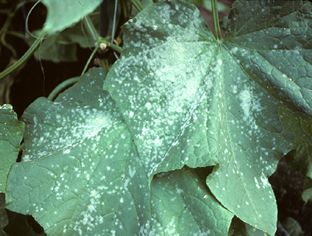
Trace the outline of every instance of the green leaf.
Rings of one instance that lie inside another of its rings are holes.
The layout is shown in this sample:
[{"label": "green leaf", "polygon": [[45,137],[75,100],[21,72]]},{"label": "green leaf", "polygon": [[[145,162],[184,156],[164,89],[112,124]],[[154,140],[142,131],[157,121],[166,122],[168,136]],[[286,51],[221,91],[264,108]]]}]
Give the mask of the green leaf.
[{"label": "green leaf", "polygon": [[312,200],[312,187],[305,189],[302,194],[302,198],[305,203],[307,203],[307,202]]},{"label": "green leaf", "polygon": [[20,148],[20,143],[23,137],[24,127],[23,122],[18,121],[16,115],[11,105],[5,105],[0,106],[0,192],[6,192],[7,178],[9,172],[11,167],[16,161]]},{"label": "green leaf", "polygon": [[[40,45],[34,54],[37,60],[48,60],[56,63],[63,62],[71,62],[77,60],[77,46],[84,47],[82,48],[94,47],[95,44],[93,40],[88,34],[84,33],[84,31],[81,24],[77,23],[72,27],[68,28],[61,32],[52,35],[47,37]],[[30,38],[27,42],[31,45],[35,40],[34,38]]]},{"label": "green leaf", "polygon": [[[46,38],[36,51],[34,54],[37,60],[47,60],[51,61],[55,63],[64,62],[69,62],[76,61],[77,59],[77,47],[74,43],[68,42],[67,42],[61,38],[63,37],[59,34],[56,34]],[[31,46],[35,39],[31,38],[28,42]]]},{"label": "green leaf", "polygon": [[288,130],[288,135],[287,139],[292,140],[295,144],[296,148],[295,152],[287,156],[286,160],[291,167],[300,172],[307,177],[312,178],[311,169],[312,171],[312,147],[311,143],[312,131],[312,124],[310,116],[302,115],[295,111],[291,111],[286,109],[280,109],[280,114],[282,114],[281,119],[282,124],[285,129]]},{"label": "green leaf", "polygon": [[[48,235],[100,235],[111,234],[122,235],[127,234],[136,235],[140,232],[158,232],[162,234],[159,224],[164,225],[169,216],[176,212],[164,211],[161,204],[172,204],[172,199],[176,198],[177,211],[183,210],[184,219],[192,219],[192,227],[187,228],[190,234],[210,232],[215,236],[220,232],[227,233],[233,214],[222,207],[209,193],[204,185],[199,187],[197,177],[188,170],[165,177],[158,176],[154,182],[150,182],[152,177],[147,171],[148,157],[138,156],[131,135],[109,96],[102,89],[104,74],[101,69],[94,69],[89,72],[74,86],[62,94],[53,102],[40,98],[30,105],[22,117],[27,125],[22,162],[14,165],[9,176],[7,198],[7,209],[25,214],[31,214],[43,227]],[[183,222],[176,221],[173,226],[180,232],[179,227],[184,227]],[[177,192],[170,184],[172,182],[185,192]],[[195,212],[200,214],[193,219]],[[193,202],[194,197],[199,200]],[[152,190],[152,201],[150,194]],[[168,181],[166,185],[162,183]]]},{"label": "green leaf", "polygon": [[[152,183],[152,206],[154,217],[158,221],[153,232],[156,235],[194,235],[194,231],[199,235],[227,235],[231,222],[233,214],[221,206],[213,197],[204,184],[200,183],[199,179],[191,170],[184,170],[171,173],[165,175],[161,175],[155,178]],[[146,235],[151,232],[145,232]]]},{"label": "green leaf", "polygon": [[145,221],[145,215],[150,211],[145,203],[148,181],[132,142],[131,137],[112,101],[101,89],[103,80],[105,75],[101,69],[94,69],[87,74],[73,87],[57,98],[56,102],[52,102],[44,98],[39,98],[25,111],[23,118],[27,125],[24,145],[25,151],[21,162],[14,165],[9,175],[7,199],[7,209],[25,214],[31,214],[44,228],[48,235],[86,235],[97,235],[114,234],[121,235],[125,232],[134,235]]},{"label": "green leaf", "polygon": [[294,104],[308,113],[312,115],[312,93],[310,80],[312,76],[312,46],[311,42],[312,34],[312,6],[311,2],[298,0],[299,1],[257,1],[237,0],[233,6],[234,10],[227,29],[226,43],[231,50],[232,55],[237,57],[243,70],[252,76],[265,86],[273,87],[275,96],[284,97],[284,100]]},{"label": "green leaf", "polygon": [[[83,21],[79,21],[79,22],[72,26],[62,31],[46,37],[42,42],[34,54],[37,60],[48,60],[56,63],[63,62],[72,62],[77,60],[77,50],[78,46],[85,48],[92,48],[96,45],[93,38],[84,27]],[[93,23],[98,27],[99,23],[98,14],[92,14],[91,18]],[[35,37],[30,37],[27,41],[29,45],[33,44],[35,40]],[[37,31],[32,34],[40,36],[40,31]]]},{"label": "green leaf", "polygon": [[79,1],[71,0],[55,1],[53,0],[42,0],[42,3],[47,7],[48,13],[47,18],[44,25],[43,31],[48,34],[53,34],[57,32],[61,31],[77,22],[85,16],[92,12],[101,2],[101,0],[81,0]]},{"label": "green leaf", "polygon": [[[35,101],[26,111],[23,117],[27,124],[22,162],[14,165],[9,175],[7,199],[9,209],[34,216],[50,235],[111,235],[163,233],[160,227],[182,233],[179,229],[187,219],[192,222],[187,235],[205,233],[226,234],[232,214],[253,227],[272,235],[276,232],[277,212],[275,198],[267,177],[274,173],[278,158],[296,148],[299,142],[293,134],[305,126],[294,123],[290,130],[286,124],[288,114],[303,117],[298,111],[293,111],[288,102],[308,111],[308,107],[291,87],[287,77],[268,66],[266,59],[260,60],[256,53],[259,49],[247,50],[244,39],[236,40],[243,35],[236,33],[235,23],[229,22],[226,41],[220,42],[208,31],[195,6],[178,2],[162,2],[147,7],[134,18],[127,23],[124,29],[124,49],[120,59],[112,68],[104,85],[108,92],[102,90],[104,74],[101,70],[93,70],[86,74],[79,83],[58,97],[55,103],[42,98]],[[275,11],[276,6],[270,1],[255,1],[255,6],[263,6],[269,20],[272,13],[281,13],[277,20],[294,14],[298,17],[297,22],[309,21],[309,14],[305,12],[311,5],[299,3],[299,8],[288,6]],[[213,166],[213,172],[201,183],[197,176],[182,170],[165,175],[159,173],[180,169],[186,165],[190,167]],[[309,63],[307,44],[298,45],[298,61],[302,57]],[[286,65],[292,65],[294,55],[286,53],[279,57]],[[255,29],[270,28],[270,24],[254,21]],[[274,31],[263,32],[262,39],[275,37]],[[292,74],[294,81],[299,81],[304,75],[300,72]],[[238,4],[232,14],[240,19],[241,11]],[[293,39],[303,42],[303,36],[295,32]],[[180,223],[175,213],[184,209]],[[252,5],[246,3],[245,11],[252,12]],[[310,66],[305,64],[306,75],[310,76]],[[274,45],[267,52],[277,51]],[[198,220],[205,217],[206,225]],[[284,1],[271,1],[281,5]],[[308,127],[312,122],[307,118]],[[302,65],[296,65],[299,71]],[[264,18],[254,17],[260,21]],[[169,218],[173,220],[172,227]]]},{"label": "green leaf", "polygon": [[[290,88],[288,77],[268,66],[259,73],[255,73],[262,64],[269,64],[265,58],[253,64],[249,62],[256,57],[255,50],[246,48],[246,42],[237,34],[229,35],[224,42],[217,42],[207,29],[196,8],[186,3],[174,3],[166,2],[147,7],[124,26],[124,48],[122,56],[112,68],[103,87],[108,90],[123,116],[132,134],[140,156],[148,156],[147,170],[150,175],[161,172],[181,168],[184,164],[193,167],[215,165],[214,172],[207,177],[207,183],[214,196],[228,209],[241,219],[256,228],[273,235],[276,229],[277,209],[274,194],[267,178],[274,172],[278,158],[295,148],[296,142],[290,138],[289,131],[283,127],[282,121],[284,114],[280,110],[290,110],[283,101],[285,96],[279,93],[273,94],[277,80]],[[282,64],[302,70],[309,78],[310,65],[307,60],[303,65],[293,62],[301,57],[300,62],[307,57],[309,50],[307,44],[297,46],[296,60],[291,53],[285,53],[281,50],[275,50],[274,45],[268,44],[272,46],[265,51],[282,62],[276,60],[275,64]],[[291,17],[298,16],[297,23],[306,25],[305,20],[309,23],[309,16],[295,8],[289,8],[279,13]],[[275,37],[275,33],[270,31],[270,25],[263,25],[262,40]],[[264,3],[264,12],[271,8],[266,1],[253,1],[257,6]],[[303,74],[293,72],[290,76],[295,81],[300,80]],[[298,100],[297,94],[287,94],[298,105],[303,105]],[[251,38],[251,44],[260,45],[259,40]],[[251,7],[248,3],[243,10],[249,12]],[[308,2],[305,6],[299,4],[302,9],[310,8]],[[300,35],[294,39],[302,39]],[[228,29],[233,28],[233,22]]]}]

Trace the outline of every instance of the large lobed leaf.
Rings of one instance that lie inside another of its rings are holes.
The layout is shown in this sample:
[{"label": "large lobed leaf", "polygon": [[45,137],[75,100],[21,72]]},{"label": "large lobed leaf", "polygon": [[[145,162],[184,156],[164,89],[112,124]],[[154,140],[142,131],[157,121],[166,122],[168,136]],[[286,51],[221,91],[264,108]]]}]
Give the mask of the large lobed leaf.
[{"label": "large lobed leaf", "polygon": [[[215,170],[207,179],[207,183],[214,196],[228,209],[245,222],[272,235],[276,231],[277,211],[274,195],[267,178],[275,170],[277,159],[295,147],[296,142],[288,129],[284,128],[282,122],[288,114],[280,111],[290,111],[283,101],[291,102],[309,113],[308,98],[299,95],[308,89],[312,71],[308,53],[311,52],[310,36],[296,31],[291,22],[295,18],[297,24],[305,26],[305,32],[311,32],[310,4],[297,1],[298,5],[294,7],[293,1],[253,1],[253,5],[246,1],[237,1],[232,20],[237,22],[229,22],[227,37],[224,42],[216,41],[207,30],[195,7],[184,3],[160,3],[147,8],[124,27],[125,48],[122,57],[113,67],[104,86],[110,93],[120,110],[133,136],[140,155],[148,156],[147,170],[151,174],[180,168],[184,165],[195,167],[216,164]],[[289,38],[278,37],[283,42],[276,46],[271,42],[265,43],[265,38],[275,39],[280,30],[274,30],[281,21],[289,34]],[[254,17],[252,23],[243,18],[244,12],[259,12],[255,10],[261,10],[259,16]],[[300,94],[291,89],[294,81],[306,81],[300,85]],[[259,52],[263,52],[261,47],[265,47],[265,52],[270,59],[258,57]],[[278,8],[280,16],[271,21],[276,12]],[[281,73],[281,66],[291,72]],[[243,21],[247,22],[241,31],[240,25]],[[260,35],[256,40],[254,35]]]},{"label": "large lobed leaf", "polygon": [[[293,109],[293,104],[309,113],[309,99],[299,95],[308,89],[309,82],[299,83],[302,78],[311,78],[309,55],[309,37],[305,42],[302,34],[291,30],[291,19],[295,18],[297,23],[305,25],[309,33],[311,24],[310,13],[311,4],[299,1],[297,6],[287,1],[254,1],[254,6],[242,0],[236,3],[228,27],[226,40],[222,42],[216,40],[207,29],[196,8],[186,3],[174,2],[162,2],[147,7],[124,27],[124,50],[121,58],[112,68],[104,85],[109,94],[101,90],[104,73],[98,70],[93,70],[75,86],[59,97],[54,103],[42,98],[37,100],[28,108],[23,116],[27,125],[22,163],[14,165],[9,177],[8,194],[8,205],[9,209],[34,216],[50,235],[63,235],[143,234],[180,235],[201,234],[224,235],[228,230],[233,214],[252,226],[273,235],[276,229],[277,213],[274,195],[267,178],[275,170],[277,159],[300,143],[294,134],[304,128],[297,122],[289,126],[291,120],[304,119],[310,124],[311,120]],[[276,37],[275,29],[281,21],[290,29],[290,38],[280,37],[287,46],[283,49],[268,43],[264,51],[273,58],[268,65],[268,58],[260,57],[260,44],[252,33],[259,34],[262,39]],[[195,167],[214,166],[213,172],[207,176],[206,187],[193,172],[185,169],[153,177],[157,173],[180,169],[185,165]],[[242,15],[254,8],[262,13],[241,30],[239,22],[247,21]],[[294,64],[291,43],[296,40],[304,44],[297,45],[297,61],[307,61],[303,68],[298,64]],[[292,80],[301,85],[300,92],[292,89]],[[283,65],[288,66],[291,74],[279,73]],[[281,17],[274,18],[278,9]],[[263,17],[270,20],[263,23]],[[191,222],[186,229],[185,222]]]},{"label": "large lobed leaf", "polygon": [[[76,85],[59,96],[54,103],[43,98],[38,99],[25,111],[23,118],[27,125],[22,162],[14,165],[10,174],[8,186],[7,207],[11,210],[26,214],[31,214],[44,228],[48,235],[137,235],[141,233],[148,234],[152,232],[162,235],[181,233],[187,222],[188,233],[207,232],[207,226],[213,235],[218,235],[218,232],[227,232],[233,215],[219,204],[204,187],[200,187],[196,176],[185,170],[165,177],[159,177],[151,184],[151,177],[146,171],[147,156],[139,156],[126,125],[123,121],[112,100],[107,93],[102,91],[104,72],[100,69],[93,69],[84,76]],[[201,212],[198,219],[193,219],[194,211]],[[164,205],[171,205],[172,209],[163,210]],[[175,197],[174,207],[171,203]],[[167,221],[170,217],[170,226]],[[177,192],[176,186],[180,187]],[[178,217],[176,212],[181,213]],[[175,214],[175,219],[171,218]],[[166,227],[167,231],[162,231]]]},{"label": "large lobed leaf", "polygon": [[20,143],[22,139],[24,130],[24,123],[17,120],[17,116],[13,110],[11,105],[4,105],[0,106],[0,192],[6,193],[6,186],[7,178],[9,171],[11,167],[16,161],[20,148]]},{"label": "large lobed leaf", "polygon": [[[24,144],[25,150],[21,164],[17,164],[13,167],[10,175],[7,202],[9,209],[27,214],[32,214],[44,228],[49,235],[85,235],[88,231],[89,235],[119,234],[126,231],[132,234],[138,231],[140,218],[144,217],[144,211],[139,209],[145,206],[143,198],[146,191],[147,180],[144,176],[144,169],[140,168],[140,160],[137,156],[129,134],[111,99],[101,89],[102,83],[105,73],[101,70],[93,70],[88,74],[74,87],[62,95],[54,102],[41,98],[34,102],[25,112],[23,116],[27,125]],[[139,216],[137,212],[142,212]]]}]

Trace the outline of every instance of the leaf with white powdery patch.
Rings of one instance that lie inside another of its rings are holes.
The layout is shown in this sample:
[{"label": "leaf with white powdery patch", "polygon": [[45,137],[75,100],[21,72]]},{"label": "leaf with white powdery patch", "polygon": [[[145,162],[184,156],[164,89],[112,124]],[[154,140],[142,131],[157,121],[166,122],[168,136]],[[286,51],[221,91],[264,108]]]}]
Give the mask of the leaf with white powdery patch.
[{"label": "leaf with white powdery patch", "polygon": [[5,105],[0,106],[0,192],[6,192],[6,188],[7,178],[9,171],[11,167],[16,161],[20,148],[20,143],[23,137],[24,130],[24,126],[23,122],[17,120],[17,116],[13,110],[11,105]]},{"label": "leaf with white powdery patch", "polygon": [[312,88],[311,84],[312,76],[312,6],[311,2],[302,0],[294,1],[287,1],[283,0],[273,1],[257,1],[237,0],[233,6],[233,13],[230,18],[228,26],[226,30],[226,44],[231,50],[232,55],[238,59],[243,70],[252,76],[265,86],[271,87],[276,95],[284,100],[297,106],[309,114],[312,115]]},{"label": "leaf with white powdery patch", "polygon": [[[272,95],[274,83],[264,83],[263,78],[255,72],[259,66],[248,63],[253,56],[253,51],[249,52],[238,41],[234,44],[235,35],[222,43],[217,41],[208,31],[196,8],[186,3],[163,2],[148,7],[124,26],[124,48],[122,56],[112,68],[103,87],[108,90],[121,112],[133,136],[140,155],[149,157],[145,164],[150,174],[176,169],[186,165],[193,167],[212,165],[216,165],[215,171],[207,177],[207,184],[214,195],[224,206],[245,222],[272,235],[276,232],[277,208],[273,191],[267,179],[275,170],[278,158],[294,148],[296,143],[292,138],[287,140],[290,135],[281,122],[285,114],[280,113],[280,109],[289,109],[284,103],[284,95]],[[289,64],[292,59],[292,54],[283,54],[283,60]],[[261,73],[270,78],[275,75],[274,71],[266,70]],[[290,12],[284,11],[283,14],[299,14],[297,7]],[[286,82],[287,78],[278,73],[278,79]],[[293,74],[294,80],[300,79],[301,74]],[[306,16],[297,20],[300,24]],[[258,5],[262,1],[255,1]]]},{"label": "leaf with white powdery patch", "polygon": [[14,165],[10,173],[8,182],[7,205],[8,209],[24,214],[31,214],[43,227],[48,235],[110,235],[114,234],[121,235],[125,232],[134,235],[146,220],[145,214],[149,215],[148,204],[145,203],[148,181],[136,152],[129,133],[119,114],[114,107],[114,103],[107,94],[101,88],[105,73],[100,69],[94,69],[89,72],[73,87],[61,94],[54,103],[44,98],[38,99],[28,107],[23,116],[27,126],[24,145],[25,151],[21,162]]},{"label": "leaf with white powdery patch", "polygon": [[[214,234],[221,231],[226,232],[231,222],[232,214],[225,209],[207,193],[205,189],[197,187],[198,181],[185,171],[180,174],[172,174],[169,180],[175,182],[187,195],[176,192],[168,185],[164,188],[159,188],[159,184],[168,178],[158,178],[151,184],[152,176],[145,170],[148,157],[138,156],[130,133],[107,93],[102,91],[102,83],[105,75],[99,68],[90,71],[74,86],[62,94],[53,102],[40,98],[30,105],[23,115],[27,125],[22,162],[14,165],[9,177],[8,186],[7,206],[10,210],[32,215],[44,228],[48,235],[122,235],[126,234],[137,235],[143,232],[160,232],[159,225],[166,221],[169,212],[158,207],[152,208],[150,203],[160,205],[156,202],[161,197],[166,204],[170,204],[170,197],[180,198],[175,204],[176,210],[190,209],[184,211],[185,218],[189,218],[194,214],[193,206],[197,209],[203,207],[201,217],[206,214],[205,218],[193,221],[188,230],[191,234],[210,232]],[[190,196],[197,198],[203,205],[191,201]],[[181,228],[183,222],[175,222],[174,228]],[[210,218],[211,214],[220,216],[220,218]],[[22,178],[24,184],[19,184]]]}]

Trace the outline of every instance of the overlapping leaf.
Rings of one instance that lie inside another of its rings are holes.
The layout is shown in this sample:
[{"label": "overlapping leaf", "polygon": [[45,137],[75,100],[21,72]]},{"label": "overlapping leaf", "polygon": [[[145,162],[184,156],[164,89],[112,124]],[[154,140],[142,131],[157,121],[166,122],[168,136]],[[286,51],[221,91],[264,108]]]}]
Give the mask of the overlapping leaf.
[{"label": "overlapping leaf", "polygon": [[[267,178],[275,169],[277,159],[295,147],[295,142],[281,123],[285,114],[280,110],[289,109],[283,102],[284,97],[293,99],[293,103],[306,110],[307,106],[294,90],[287,90],[294,81],[311,78],[311,66],[308,59],[309,45],[309,33],[306,41],[296,45],[297,58],[294,54],[283,51],[270,44],[267,53],[272,59],[278,56],[272,67],[265,58],[260,59],[256,54],[257,50],[249,50],[245,41],[260,46],[260,42],[250,37],[245,40],[238,34],[234,23],[230,23],[228,38],[224,43],[215,40],[206,28],[195,7],[184,3],[174,3],[164,2],[147,8],[127,24],[124,29],[125,49],[121,59],[115,64],[109,74],[104,88],[108,90],[122,113],[134,138],[140,156],[148,156],[146,168],[150,174],[180,168],[184,165],[194,166],[205,166],[218,163],[213,174],[208,176],[207,183],[212,192],[223,205],[245,222],[272,235],[276,231],[277,211],[274,195]],[[276,20],[284,22],[285,28],[296,15],[296,23],[303,24],[310,33],[309,9],[312,4],[299,2],[299,7],[293,7],[285,2],[285,8],[279,9],[280,16]],[[256,24],[264,17],[255,17],[254,23],[246,23],[247,32],[260,28],[261,44],[267,38],[275,38],[276,32],[270,32],[270,17],[261,24]],[[268,16],[276,13],[270,1],[252,1]],[[295,46],[287,41],[301,41],[303,35],[289,29],[290,38],[285,41],[285,47]],[[291,74],[283,73],[276,69],[282,64],[286,67],[293,63]],[[237,2],[238,13],[234,13],[233,20],[243,14]],[[251,4],[245,4],[244,12],[252,11]],[[281,83],[278,93],[272,94]],[[297,64],[299,59],[306,61],[302,64]],[[280,4],[285,1],[272,1]]]},{"label": "overlapping leaf", "polygon": [[[113,98],[101,90],[103,74],[100,70],[93,70],[76,86],[64,93],[54,103],[42,98],[34,102],[23,115],[28,125],[25,137],[23,162],[15,165],[10,173],[8,189],[8,207],[13,210],[34,216],[50,235],[63,235],[148,234],[184,234],[185,221],[191,222],[186,235],[209,233],[217,235],[226,233],[233,214],[254,227],[273,235],[276,228],[276,206],[273,192],[267,178],[274,170],[278,158],[295,147],[300,142],[294,138],[299,124],[290,125],[288,114],[300,115],[285,105],[284,101],[290,102],[309,113],[309,97],[310,59],[310,12],[311,4],[298,1],[298,6],[284,1],[255,1],[255,6],[243,0],[237,2],[229,25],[225,42],[218,42],[208,31],[196,8],[186,3],[170,2],[159,3],[148,7],[125,26],[125,47],[122,57],[113,67],[104,86]],[[218,201],[214,200],[206,186],[201,184],[197,177],[184,169],[167,175],[158,175],[151,184],[154,174],[182,168],[185,164],[191,167],[215,166],[213,173],[208,176],[207,185]],[[280,31],[274,29],[282,25],[289,28],[291,38],[283,40],[284,50],[272,43]],[[239,24],[247,19],[242,16],[242,3],[246,3],[244,11],[260,10],[260,14],[242,28]],[[293,63],[293,51],[298,54],[296,60],[305,64],[292,67],[290,74],[282,73],[284,67]],[[299,24],[306,26],[307,38],[290,23],[293,18]],[[292,81],[304,81],[297,90],[292,88]],[[272,39],[260,49],[258,39]],[[272,61],[274,56],[282,61]],[[273,18],[278,11],[281,16]],[[231,213],[222,207],[220,201]],[[270,21],[261,21],[264,17]]]},{"label": "overlapping leaf", "polygon": [[[60,32],[58,32],[45,38],[45,40],[41,43],[39,48],[36,51],[34,55],[38,60],[47,60],[55,62],[55,63],[77,61],[77,49],[78,45],[83,48],[91,48],[95,46],[94,38],[86,32],[89,32],[83,28],[82,20],[74,25]],[[32,44],[36,39],[32,37],[27,40],[28,44]],[[92,17],[92,19],[95,26],[98,26],[98,21]],[[36,32],[32,34],[40,34],[40,32]]]},{"label": "overlapping leaf", "polygon": [[25,151],[21,163],[13,166],[9,179],[7,203],[9,209],[34,216],[44,228],[49,235],[85,235],[90,235],[120,234],[125,231],[133,234],[139,230],[140,222],[144,216],[144,197],[147,180],[144,175],[144,169],[140,168],[140,161],[132,144],[131,137],[127,131],[110,98],[101,89],[104,73],[100,70],[92,70],[79,84],[57,99],[54,103],[44,98],[38,99],[27,109],[23,117],[27,124],[24,147]]},{"label": "overlapping leaf", "polygon": [[[182,171],[178,171],[158,177],[152,182],[152,199],[153,217],[157,223],[154,227],[154,235],[223,235],[227,235],[233,215],[233,214],[221,207],[217,201],[212,197],[207,188],[191,170],[183,170]],[[152,233],[146,231],[144,235],[149,235]]]},{"label": "overlapping leaf", "polygon": [[[130,133],[117,110],[111,98],[102,89],[104,74],[101,69],[94,69],[86,74],[79,83],[59,96],[55,103],[42,98],[35,101],[25,112],[23,116],[27,125],[22,162],[14,165],[9,177],[8,186],[7,206],[10,210],[32,215],[44,228],[48,235],[137,235],[144,233],[157,232],[162,235],[161,229],[165,226],[167,218],[175,212],[164,211],[159,202],[170,205],[173,198],[180,199],[175,202],[176,210],[183,213],[183,219],[188,219],[193,215],[194,207],[202,212],[201,221],[193,220],[187,231],[193,234],[210,231],[214,236],[219,232],[226,232],[230,225],[232,214],[215,201],[205,188],[197,186],[197,181],[187,172],[181,171],[181,176],[174,174],[169,179],[180,187],[181,191],[175,192],[175,188],[169,185],[161,186],[168,178],[160,177],[151,187],[155,188],[151,197],[150,181],[152,176],[147,173],[146,164],[149,157],[138,155]],[[172,230],[179,232],[185,221],[180,221],[177,215],[172,224]],[[198,203],[192,203],[191,198],[198,199]],[[151,209],[151,203],[155,204]],[[212,215],[218,216],[213,219]]]},{"label": "overlapping leaf", "polygon": [[0,192],[6,192],[6,186],[7,178],[9,171],[11,167],[16,161],[20,148],[20,143],[22,139],[24,130],[24,124],[17,120],[17,116],[13,110],[11,105],[2,105],[0,108]]},{"label": "overlapping leaf", "polygon": [[68,27],[77,22],[82,18],[92,12],[101,2],[101,0],[78,0],[80,1],[70,0],[57,1],[51,0],[42,0],[42,3],[47,7],[48,13],[46,21],[44,26],[43,31],[48,34],[53,34],[57,32],[61,31]]}]

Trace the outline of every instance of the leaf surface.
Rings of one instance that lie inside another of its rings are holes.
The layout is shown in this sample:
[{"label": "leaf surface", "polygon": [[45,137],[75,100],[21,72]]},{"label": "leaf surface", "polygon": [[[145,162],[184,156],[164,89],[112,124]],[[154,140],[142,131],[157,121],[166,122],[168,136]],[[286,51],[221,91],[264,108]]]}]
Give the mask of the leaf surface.
[{"label": "leaf surface", "polygon": [[226,44],[231,50],[232,55],[241,61],[240,65],[243,69],[265,86],[271,86],[277,96],[297,106],[309,114],[312,115],[312,95],[311,91],[312,65],[312,4],[308,1],[257,1],[237,0],[234,5],[232,13],[226,33]]},{"label": "leaf surface", "polygon": [[[94,39],[88,34],[86,28],[85,30],[83,26],[82,21],[80,21],[72,26],[71,26],[60,32],[58,32],[45,38],[45,40],[41,43],[39,48],[35,51],[34,55],[37,60],[48,60],[56,63],[63,62],[68,62],[77,61],[77,51],[78,45],[83,48],[91,48],[95,46]],[[89,16],[92,20],[96,27],[98,27],[99,21],[94,17]],[[30,46],[35,40],[35,38],[31,37],[26,40]],[[40,31],[37,31],[32,34],[40,35]]]},{"label": "leaf surface", "polygon": [[[186,194],[176,193],[170,184],[165,187],[160,186],[167,178],[157,179],[155,185],[151,183],[152,176],[146,170],[147,157],[138,155],[129,130],[115,107],[114,103],[107,93],[102,91],[104,75],[103,71],[99,69],[94,69],[89,72],[74,86],[62,94],[53,102],[41,97],[30,105],[23,115],[27,125],[22,162],[14,165],[10,173],[8,187],[7,206],[10,210],[32,215],[44,228],[48,235],[122,235],[126,234],[137,235],[143,232],[157,232],[162,233],[158,223],[163,225],[167,218],[169,213],[159,206],[158,198],[165,204],[170,204],[173,198],[180,199],[175,204],[176,210],[182,210],[187,207],[184,213],[184,218],[189,219],[194,213],[193,207],[202,211],[200,217],[207,213],[205,217],[205,224],[201,221],[193,220],[188,232],[194,234],[201,232],[210,232],[214,234],[218,232],[226,232],[231,221],[232,214],[224,208],[207,193],[206,189],[197,187],[196,177],[187,172],[181,172],[181,179],[178,174],[172,174],[172,182],[176,182]],[[177,221],[172,227],[181,228],[184,222]],[[200,203],[192,203],[190,196],[197,199]],[[155,208],[150,207],[153,203],[158,204]],[[214,214],[221,217],[209,218]],[[151,191],[156,194],[151,196]]]},{"label": "leaf surface", "polygon": [[145,204],[144,199],[145,189],[148,185],[144,173],[144,169],[140,168],[140,161],[132,144],[131,137],[112,101],[101,89],[105,73],[99,69],[93,69],[79,83],[57,98],[56,102],[52,102],[44,98],[38,98],[25,112],[22,118],[26,121],[27,127],[24,146],[25,151],[21,162],[13,166],[9,179],[7,200],[9,209],[25,214],[31,214],[44,228],[48,235],[83,235],[87,233],[93,235],[120,234],[124,231],[134,235],[139,229],[139,222],[143,222]]},{"label": "leaf surface", "polygon": [[[275,84],[270,80],[264,80],[264,78],[274,78],[288,86],[288,77],[274,71],[270,66],[261,71],[263,77],[256,72],[262,64],[268,63],[264,57],[257,63],[250,63],[256,57],[253,49],[247,51],[245,41],[235,34],[223,42],[216,41],[204,24],[196,8],[185,3],[173,3],[165,2],[148,7],[124,27],[125,48],[122,56],[109,73],[103,87],[108,90],[119,108],[133,136],[140,156],[148,156],[147,169],[150,174],[181,168],[184,164],[192,167],[216,165],[215,170],[207,179],[207,183],[214,196],[228,209],[241,219],[254,227],[273,235],[276,229],[277,213],[275,198],[267,177],[274,172],[278,158],[295,147],[296,142],[290,138],[288,130],[284,128],[281,121],[286,114],[279,111],[288,108],[284,102],[287,94],[273,93]],[[291,53],[276,52],[272,45],[267,51],[272,57],[278,55],[283,64],[288,65],[294,60]],[[301,9],[288,7],[284,14],[290,17],[293,13],[301,16],[296,20],[301,24],[305,20],[309,21],[309,14],[301,14]],[[308,60],[302,70],[309,79],[310,67]],[[255,1],[257,6],[262,2],[265,11],[274,7],[262,1]],[[298,45],[300,58],[305,58],[305,47]],[[268,30],[261,33],[263,37],[274,37],[274,32]],[[297,96],[293,92],[289,98],[294,99],[294,104],[301,106]],[[293,80],[299,80],[303,74],[292,73]],[[305,9],[311,7],[308,3],[300,6]],[[260,45],[259,41],[250,39],[256,45]],[[243,11],[249,11],[248,7]]]},{"label": "leaf surface", "polygon": [[51,0],[42,0],[42,3],[47,7],[48,13],[47,18],[44,25],[43,31],[48,34],[53,34],[57,32],[61,31],[68,27],[77,22],[82,18],[92,12],[101,2],[101,0],[78,0],[80,1],[70,0],[57,1]]},{"label": "leaf surface", "polygon": [[[227,37],[224,42],[217,41],[208,30],[195,6],[179,2],[162,2],[147,7],[124,26],[124,49],[121,57],[112,68],[104,85],[106,92],[101,90],[104,73],[98,70],[92,70],[75,86],[61,95],[53,103],[41,97],[27,109],[23,117],[27,124],[23,162],[14,165],[9,177],[8,194],[8,206],[11,210],[33,215],[50,235],[73,235],[134,234],[160,232],[162,226],[169,232],[182,233],[183,224],[188,218],[191,223],[188,234],[212,233],[217,234],[226,232],[233,214],[253,227],[273,235],[276,229],[277,213],[275,198],[267,177],[274,172],[278,158],[297,146],[299,141],[292,136],[299,130],[296,123],[288,130],[288,115],[293,113],[294,104],[309,113],[309,107],[295,91],[287,90],[290,86],[287,78],[266,65],[265,70],[260,67],[268,61],[260,60],[254,50],[247,50],[244,39],[234,41],[241,36],[230,32],[237,31],[234,23],[229,23]],[[213,172],[206,179],[206,185],[200,185],[196,176],[182,170],[164,175],[159,173],[180,169],[185,165],[191,167],[214,166]],[[285,16],[299,15],[298,23],[310,17],[303,11],[311,5],[300,1],[299,8],[289,6],[280,12]],[[264,12],[274,8],[269,1],[259,1],[254,6],[263,6]],[[285,53],[281,59],[291,65],[292,54]],[[299,54],[305,57],[305,47],[299,45]],[[297,81],[304,74],[294,73],[293,80]],[[181,219],[177,220],[176,212],[182,209]],[[242,14],[236,6],[233,16]],[[272,38],[275,33],[270,31],[264,36]],[[205,226],[198,218],[207,217]],[[305,66],[308,77],[310,66]],[[268,52],[275,51],[274,45]],[[285,85],[282,90],[278,83]],[[172,199],[176,200],[171,208]],[[246,5],[247,12],[251,5]]]},{"label": "leaf surface", "polygon": [[20,148],[20,143],[23,137],[24,128],[24,124],[17,120],[17,116],[13,110],[11,105],[2,105],[0,108],[0,192],[6,192],[7,178],[9,171],[11,167],[16,161]]},{"label": "leaf surface", "polygon": [[[152,183],[152,201],[151,201],[154,217],[157,223],[154,227],[153,233],[156,235],[194,235],[194,231],[198,235],[227,235],[233,216],[233,214],[224,208],[216,201],[207,188],[199,179],[193,171],[184,169],[181,171],[177,171],[156,177]],[[147,234],[151,232],[146,232]]]}]

